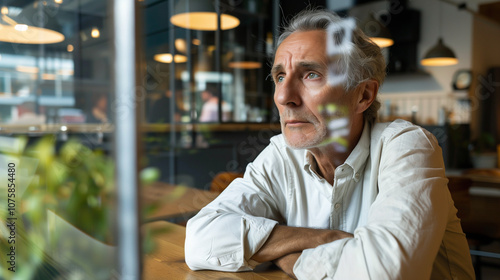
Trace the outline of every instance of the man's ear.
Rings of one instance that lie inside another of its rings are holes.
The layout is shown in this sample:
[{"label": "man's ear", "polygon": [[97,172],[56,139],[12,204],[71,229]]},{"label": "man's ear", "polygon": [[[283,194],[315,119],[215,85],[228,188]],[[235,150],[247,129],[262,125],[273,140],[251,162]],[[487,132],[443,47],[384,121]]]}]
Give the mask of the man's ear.
[{"label": "man's ear", "polygon": [[379,87],[379,83],[375,80],[371,79],[362,83],[359,87],[357,102],[356,107],[356,113],[360,114],[362,113],[369,108],[371,104],[375,101],[378,91]]}]

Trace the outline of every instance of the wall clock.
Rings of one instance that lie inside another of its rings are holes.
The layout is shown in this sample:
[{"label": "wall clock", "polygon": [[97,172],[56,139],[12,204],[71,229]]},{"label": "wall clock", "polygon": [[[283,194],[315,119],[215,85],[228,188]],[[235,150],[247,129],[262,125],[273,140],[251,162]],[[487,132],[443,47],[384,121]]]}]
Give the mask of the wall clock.
[{"label": "wall clock", "polygon": [[463,70],[457,70],[454,75],[452,83],[453,89],[458,90],[465,90],[469,88],[471,84],[472,80],[472,74],[470,70],[466,70],[462,69]]}]

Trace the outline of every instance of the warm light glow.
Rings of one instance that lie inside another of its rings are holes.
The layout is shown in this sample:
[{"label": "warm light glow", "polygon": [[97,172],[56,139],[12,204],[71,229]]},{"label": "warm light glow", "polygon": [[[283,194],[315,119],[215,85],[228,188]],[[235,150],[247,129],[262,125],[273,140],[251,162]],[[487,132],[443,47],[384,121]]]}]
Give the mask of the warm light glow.
[{"label": "warm light glow", "polygon": [[16,66],[16,71],[26,73],[35,74],[39,72],[39,68],[38,67],[30,66]]},{"label": "warm light glow", "polygon": [[[198,30],[212,31],[217,30],[217,14],[213,12],[193,12],[189,13],[183,13],[172,16],[170,20],[173,24],[180,27],[189,29]],[[225,14],[222,14],[220,19],[221,21],[221,30],[226,30],[231,29],[237,27],[240,23],[239,19],[233,16]]]},{"label": "warm light glow", "polygon": [[24,24],[17,24],[14,26],[15,30],[23,32],[28,30],[28,25]]},{"label": "warm light glow", "polygon": [[0,24],[0,41],[5,42],[15,43],[30,44],[49,44],[56,43],[60,42],[64,40],[64,35],[58,32],[49,29],[32,26],[26,26],[27,30],[23,31],[18,30],[17,26],[4,25]]},{"label": "warm light glow", "polygon": [[55,74],[43,73],[42,75],[42,79],[45,80],[54,80],[56,79],[56,75]]},{"label": "warm light glow", "polygon": [[72,44],[68,44],[67,47],[67,51],[69,52],[73,52],[74,50],[74,46]]},{"label": "warm light glow", "polygon": [[370,37],[371,40],[377,45],[381,48],[383,48],[391,46],[395,43],[394,42],[392,39],[379,37]]},{"label": "warm light glow", "polygon": [[454,65],[458,63],[458,59],[457,58],[443,57],[438,57],[434,58],[421,59],[421,64],[425,66],[445,66]]},{"label": "warm light glow", "polygon": [[187,45],[185,40],[180,38],[177,38],[174,43],[176,48],[179,52],[186,53],[187,49]]},{"label": "warm light glow", "polygon": [[62,4],[63,2],[63,0],[55,0],[53,1],[57,4]]},{"label": "warm light glow", "polygon": [[100,32],[98,28],[94,27],[93,29],[92,27],[91,36],[93,38],[99,38],[100,36]]},{"label": "warm light glow", "polygon": [[8,7],[3,6],[0,11],[0,12],[2,15],[6,15],[10,12],[9,11]]},{"label": "warm light glow", "polygon": [[62,69],[57,71],[57,74],[63,76],[70,76],[74,75],[74,70],[70,69]]},{"label": "warm light glow", "polygon": [[[171,63],[172,61],[172,55],[169,53],[161,53],[163,54],[158,54],[154,55],[154,60],[159,62],[166,63]],[[183,63],[187,61],[187,57],[183,55],[176,54],[174,57],[174,62],[177,63]]]},{"label": "warm light glow", "polygon": [[202,42],[198,39],[193,39],[192,42],[194,45],[200,45],[201,43]]},{"label": "warm light glow", "polygon": [[231,62],[227,65],[231,68],[242,69],[257,69],[262,67],[262,65],[260,62],[250,61],[240,61],[236,62]]}]

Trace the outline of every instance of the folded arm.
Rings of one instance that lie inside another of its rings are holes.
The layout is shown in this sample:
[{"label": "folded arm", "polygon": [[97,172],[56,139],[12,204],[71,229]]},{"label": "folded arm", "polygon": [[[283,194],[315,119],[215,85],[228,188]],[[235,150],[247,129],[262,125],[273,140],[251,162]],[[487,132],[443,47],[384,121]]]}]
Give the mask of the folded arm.
[{"label": "folded arm", "polygon": [[[354,238],[342,239],[310,249],[304,250],[294,266],[294,273],[300,279],[321,279],[325,278],[346,279],[422,279],[430,277],[434,261],[443,239],[452,202],[446,185],[447,181],[444,175],[444,168],[440,150],[434,139],[422,131],[416,129],[394,135],[382,144],[386,152],[380,153],[380,158],[373,158],[372,162],[378,160],[381,164],[372,164],[372,174],[377,181],[379,193],[369,210],[367,224],[354,230]],[[372,153],[372,157],[376,157],[377,153]]]}]

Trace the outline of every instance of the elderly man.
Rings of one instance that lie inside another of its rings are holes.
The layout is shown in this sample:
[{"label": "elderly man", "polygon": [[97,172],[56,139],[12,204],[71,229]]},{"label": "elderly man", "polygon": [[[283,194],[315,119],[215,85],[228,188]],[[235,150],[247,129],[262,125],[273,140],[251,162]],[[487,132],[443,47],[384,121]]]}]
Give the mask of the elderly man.
[{"label": "elderly man", "polygon": [[[271,139],[271,144],[248,166],[243,179],[237,179],[216,199],[188,222],[186,241],[186,262],[192,270],[207,269],[227,271],[240,271],[252,269],[259,263],[273,261],[290,276],[305,279],[474,279],[473,270],[467,244],[448,189],[441,152],[436,140],[430,133],[408,122],[377,123],[375,118],[379,105],[376,95],[385,75],[385,63],[379,48],[358,29],[353,30],[351,50],[334,59],[327,54],[328,27],[342,22],[339,17],[327,11],[304,11],[294,18],[279,39],[271,75],[275,83],[275,101],[281,116],[282,134]],[[348,69],[342,85],[331,84],[332,67],[337,70]]]}]

